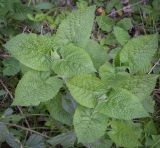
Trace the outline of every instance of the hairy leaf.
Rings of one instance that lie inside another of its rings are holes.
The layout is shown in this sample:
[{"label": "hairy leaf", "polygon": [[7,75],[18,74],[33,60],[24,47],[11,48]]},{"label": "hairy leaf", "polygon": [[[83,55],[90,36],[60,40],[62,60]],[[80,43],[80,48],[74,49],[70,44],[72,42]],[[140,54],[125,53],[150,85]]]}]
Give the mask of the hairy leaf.
[{"label": "hairy leaf", "polygon": [[60,25],[56,34],[55,41],[55,46],[58,47],[56,48],[61,47],[71,42],[79,45],[84,47],[84,46],[87,42],[90,37],[93,24],[94,16],[95,6],[92,6],[85,9],[83,9],[77,10],[71,13]]},{"label": "hairy leaf", "polygon": [[37,105],[41,102],[44,102],[49,100],[53,98],[57,93],[62,85],[63,84],[61,80],[56,77],[50,77],[48,73],[43,73],[34,71],[30,71],[26,73],[25,74],[21,80],[20,80],[16,89],[15,95],[15,99],[13,104],[15,105],[28,106],[33,105],[31,106]]},{"label": "hairy leaf", "polygon": [[66,91],[66,95],[65,93],[62,97],[62,105],[65,111],[71,114],[72,116],[74,114],[77,104],[76,102],[71,95],[69,91]]},{"label": "hairy leaf", "polygon": [[14,37],[9,41],[7,43],[5,46],[6,48],[12,55],[13,56],[23,64],[33,69],[41,71],[49,71],[50,67],[50,53],[52,49],[53,43],[50,37],[40,35],[38,36],[35,34],[20,34]]},{"label": "hairy leaf", "polygon": [[74,144],[76,140],[76,136],[74,132],[65,132],[67,133],[63,133],[52,138],[47,141],[48,143],[55,147],[56,145],[60,144],[65,148],[69,148],[73,146],[74,146]]},{"label": "hairy leaf", "polygon": [[102,138],[93,143],[89,144],[92,148],[111,148],[112,147],[112,143],[114,143],[110,140],[105,138]]},{"label": "hairy leaf", "polygon": [[28,139],[25,145],[27,148],[46,148],[45,144],[44,139],[42,136],[34,134],[32,134]]},{"label": "hairy leaf", "polygon": [[74,126],[76,134],[78,138],[78,141],[84,143],[89,143],[93,142],[98,139],[102,136],[104,135],[107,125],[108,120],[106,116],[100,113],[99,113],[94,109],[90,109],[85,107],[79,106],[78,106],[74,115]]},{"label": "hairy leaf", "polygon": [[85,50],[72,44],[68,44],[70,45],[65,46],[61,52],[62,59],[58,59],[53,62],[53,67],[52,67],[55,72],[59,75],[63,77],[71,77],[78,74],[91,73],[95,72],[95,69],[92,62],[90,57]]},{"label": "hairy leaf", "polygon": [[114,8],[118,10],[122,8],[123,7],[121,2],[116,0],[111,0],[113,1],[107,1],[106,10],[108,12],[112,11],[113,7]]},{"label": "hairy leaf", "polygon": [[12,58],[6,59],[4,60],[3,63],[5,67],[3,70],[3,75],[8,76],[16,75],[20,70],[20,63],[15,59],[11,57]]},{"label": "hairy leaf", "polygon": [[114,23],[112,19],[106,16],[98,16],[96,19],[97,22],[99,27],[104,31],[108,32],[112,31],[113,25]]},{"label": "hairy leaf", "polygon": [[5,138],[8,145],[13,148],[18,148],[22,147],[22,146],[18,140],[18,139],[15,138],[12,133],[7,133],[9,134],[6,134]]},{"label": "hairy leaf", "polygon": [[112,121],[111,124],[112,130],[108,132],[109,137],[115,142],[117,146],[124,147],[137,147],[141,145],[139,141],[137,140],[140,138],[141,134],[141,130],[139,125],[134,124],[130,121],[131,122],[117,121]]},{"label": "hairy leaf", "polygon": [[110,117],[119,119],[130,120],[136,118],[149,117],[149,115],[146,110],[145,110],[138,97],[131,93],[127,90],[119,88],[120,89],[113,90],[106,100],[100,100],[99,104],[97,106],[97,111],[99,111],[101,113],[105,114]]},{"label": "hairy leaf", "polygon": [[[103,38],[101,39],[100,44],[103,45],[110,45],[114,46],[118,43],[113,33],[108,34],[105,38]],[[114,50],[113,48],[111,51]]]},{"label": "hairy leaf", "polygon": [[151,144],[152,143],[151,147],[154,148],[159,148],[160,140],[160,135],[152,135],[153,142],[152,140]]},{"label": "hairy leaf", "polygon": [[147,95],[143,101],[142,99],[142,103],[147,112],[152,113],[154,113],[155,109],[155,103],[154,99],[150,96],[147,97]]},{"label": "hairy leaf", "polygon": [[155,35],[151,35],[139,36],[130,40],[123,48],[120,53],[120,59],[121,63],[123,63],[129,66],[132,73],[145,73],[149,71],[151,67],[151,62],[156,51],[158,47],[158,38],[157,34],[153,34]]},{"label": "hairy leaf", "polygon": [[0,143],[5,141],[5,138],[8,133],[9,133],[8,129],[4,123],[2,122],[0,122]]},{"label": "hairy leaf", "polygon": [[47,108],[52,118],[58,121],[68,125],[72,125],[72,116],[62,108],[62,101],[60,96],[59,95],[57,96],[47,103]]},{"label": "hairy leaf", "polygon": [[82,105],[87,107],[92,108],[97,104],[98,99],[105,96],[106,89],[104,83],[99,79],[94,76],[90,75],[79,75],[81,76],[76,76],[70,80],[68,82],[67,80],[67,85],[71,93],[71,94],[78,103]]},{"label": "hairy leaf", "polygon": [[131,18],[123,18],[123,19],[119,21],[116,25],[122,28],[127,31],[133,27],[132,23]]},{"label": "hairy leaf", "polygon": [[101,78],[106,85],[108,87],[115,88],[119,87],[123,87],[126,80],[128,80],[130,76],[129,74],[123,71],[121,72],[122,71],[118,71],[118,69],[114,67],[109,63],[106,63],[102,65],[99,69],[99,74]]},{"label": "hairy leaf", "polygon": [[142,101],[144,100],[151,95],[152,92],[155,87],[158,76],[156,75],[150,74],[150,75],[148,74],[146,75],[140,75],[134,76],[130,76],[130,78],[125,81],[123,86],[120,86],[126,89],[137,96]]},{"label": "hairy leaf", "polygon": [[105,63],[107,59],[107,50],[106,50],[100,46],[97,42],[93,40],[89,40],[86,47],[85,48],[87,52],[90,56],[93,62],[94,66],[98,69],[101,65]]},{"label": "hairy leaf", "polygon": [[158,76],[158,75],[149,74],[139,75],[131,75],[125,72],[118,72],[116,68],[112,67],[112,65],[108,63],[106,63],[100,67],[99,71],[101,78],[108,87],[117,88],[121,87],[129,91],[135,95],[139,98],[139,100],[143,101],[147,98],[149,97],[153,90],[156,84],[156,83]]},{"label": "hairy leaf", "polygon": [[118,42],[122,45],[123,45],[128,42],[128,41],[130,38],[129,34],[128,33],[128,32],[123,29],[119,27],[114,27],[114,31],[113,32]]},{"label": "hairy leaf", "polygon": [[144,131],[146,135],[157,135],[158,133],[156,126],[156,123],[151,119],[150,121],[146,121],[144,125]]}]

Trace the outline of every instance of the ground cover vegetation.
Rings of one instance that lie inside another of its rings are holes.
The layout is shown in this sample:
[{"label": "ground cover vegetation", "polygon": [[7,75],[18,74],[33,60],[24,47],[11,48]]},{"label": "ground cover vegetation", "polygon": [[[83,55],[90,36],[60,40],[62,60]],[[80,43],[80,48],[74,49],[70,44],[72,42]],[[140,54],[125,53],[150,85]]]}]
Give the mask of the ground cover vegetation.
[{"label": "ground cover vegetation", "polygon": [[160,84],[159,80],[160,68],[159,34],[160,28],[160,0],[154,0],[69,0],[0,0],[0,147],[5,148],[82,148],[117,148],[121,147],[128,148],[159,148],[160,142]]}]

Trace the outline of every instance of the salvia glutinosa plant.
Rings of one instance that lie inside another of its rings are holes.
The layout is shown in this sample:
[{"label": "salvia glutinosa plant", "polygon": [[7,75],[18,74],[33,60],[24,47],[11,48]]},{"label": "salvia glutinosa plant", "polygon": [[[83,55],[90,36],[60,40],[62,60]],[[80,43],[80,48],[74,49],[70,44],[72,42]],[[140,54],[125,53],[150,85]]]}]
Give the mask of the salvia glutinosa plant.
[{"label": "salvia glutinosa plant", "polygon": [[[90,7],[72,12],[60,25],[55,35],[51,36],[47,35],[27,34],[23,33],[16,36],[6,43],[5,47],[10,54],[19,61],[23,66],[27,67],[27,71],[23,72],[24,74],[22,78],[19,82],[15,91],[15,98],[12,105],[25,106],[37,106],[41,103],[43,103],[53,118],[58,121],[71,127],[75,133],[79,143],[87,144],[92,143],[107,136],[118,146],[129,147],[136,147],[141,145],[139,140],[142,133],[139,123],[133,121],[135,120],[139,121],[146,118],[150,118],[154,110],[154,102],[151,96],[152,91],[155,87],[158,76],[150,72],[152,65],[152,61],[158,49],[158,34],[142,35],[131,38],[126,30],[122,26],[114,25],[109,29],[113,30],[113,34],[119,45],[119,50],[111,61],[108,57],[107,50],[101,47],[99,43],[91,36],[95,15],[95,6],[90,6]],[[66,109],[64,105],[62,105],[62,98],[64,94],[68,94],[71,107]],[[104,18],[100,16],[97,20],[99,26],[102,24],[100,20]]]}]

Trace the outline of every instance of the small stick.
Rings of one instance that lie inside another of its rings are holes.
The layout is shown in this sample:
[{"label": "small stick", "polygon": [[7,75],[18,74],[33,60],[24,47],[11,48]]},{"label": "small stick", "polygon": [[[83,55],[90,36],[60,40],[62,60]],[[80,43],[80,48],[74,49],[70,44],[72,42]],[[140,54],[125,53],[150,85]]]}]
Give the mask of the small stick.
[{"label": "small stick", "polygon": [[152,72],[155,67],[159,64],[160,60],[160,58],[153,66],[148,73],[149,74]]},{"label": "small stick", "polygon": [[[14,99],[11,93],[5,85],[1,79],[0,81],[1,85],[2,85],[12,100]],[[22,110],[18,105],[17,107],[18,109],[22,116],[23,115],[24,117],[24,114]],[[28,127],[29,129],[30,127],[30,126],[26,118],[25,117],[25,121]]]},{"label": "small stick", "polygon": [[22,33],[25,33],[26,29],[27,31],[27,26],[25,26]]},{"label": "small stick", "polygon": [[28,128],[15,124],[8,123],[4,122],[0,122],[1,123],[3,123],[9,126],[20,128],[26,131],[27,131],[37,134],[46,138],[51,138],[48,136],[33,130],[29,128]]}]

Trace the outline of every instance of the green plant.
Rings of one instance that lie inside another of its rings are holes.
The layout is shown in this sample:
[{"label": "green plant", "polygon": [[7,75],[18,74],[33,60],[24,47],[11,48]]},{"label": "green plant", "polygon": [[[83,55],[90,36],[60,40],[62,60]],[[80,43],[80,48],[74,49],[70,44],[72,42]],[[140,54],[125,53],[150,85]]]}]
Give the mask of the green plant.
[{"label": "green plant", "polygon": [[[24,75],[18,84],[15,93],[15,99],[12,105],[25,106],[35,106],[40,104],[45,105],[52,118],[70,127],[71,131],[58,136],[63,137],[74,136],[71,141],[72,145],[75,141],[75,133],[79,143],[86,145],[105,147],[110,145],[109,139],[118,146],[125,147],[137,147],[142,145],[144,132],[140,123],[144,120],[150,120],[151,113],[153,113],[154,103],[150,96],[156,84],[158,75],[151,74],[152,62],[158,48],[158,34],[147,35],[143,35],[131,38],[125,28],[120,25],[112,23],[109,31],[113,29],[113,35],[120,50],[116,52],[112,63],[109,62],[108,51],[92,38],[90,38],[94,21],[95,13],[95,5],[90,7],[74,11],[61,23],[55,36],[40,35],[32,34],[19,34],[6,43],[5,47],[11,54],[11,55],[28,68]],[[53,145],[58,144],[51,138],[48,142]],[[104,31],[108,31],[108,29],[103,29],[103,23],[101,24],[99,19],[96,19]],[[75,127],[72,133],[72,124]],[[133,122],[136,118],[139,122]],[[155,135],[151,133],[150,135]]]}]

